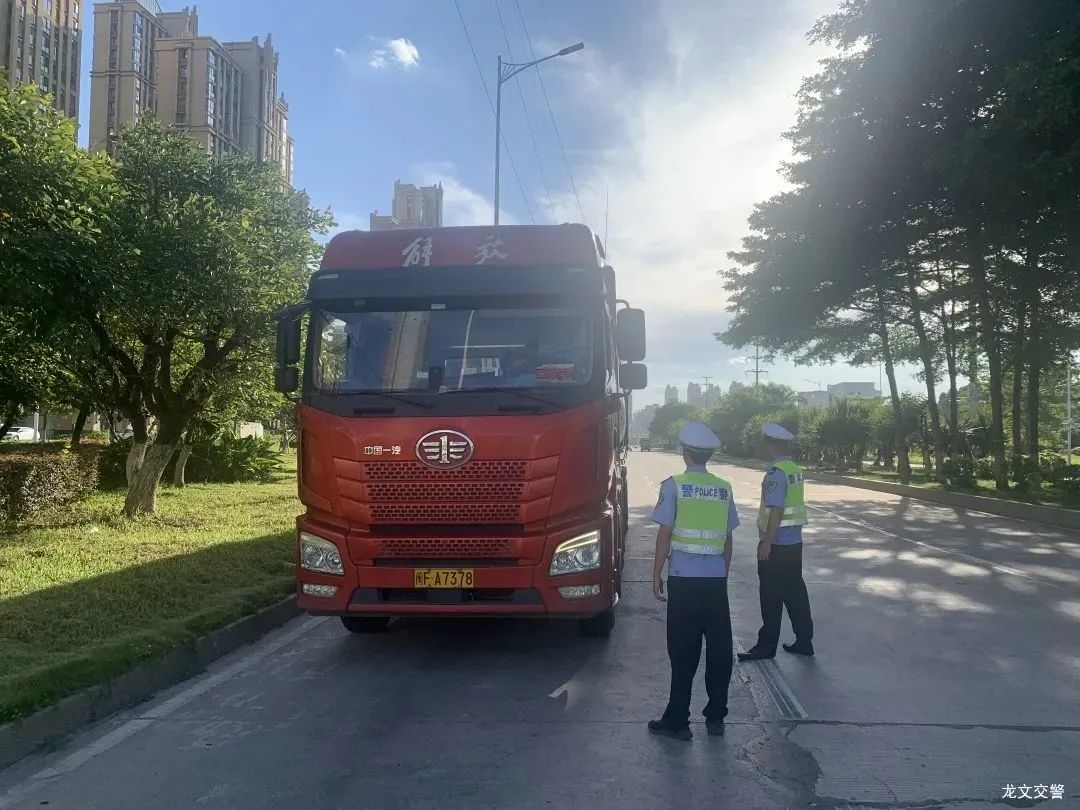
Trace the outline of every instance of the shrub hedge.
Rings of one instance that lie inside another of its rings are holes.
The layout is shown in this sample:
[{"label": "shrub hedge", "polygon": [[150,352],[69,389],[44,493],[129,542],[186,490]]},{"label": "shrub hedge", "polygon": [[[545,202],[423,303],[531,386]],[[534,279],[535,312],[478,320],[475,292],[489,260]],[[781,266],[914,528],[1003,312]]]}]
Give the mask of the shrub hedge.
[{"label": "shrub hedge", "polygon": [[5,449],[0,455],[0,523],[19,523],[40,512],[65,506],[93,492],[98,486],[98,456],[102,449],[102,445],[88,444],[75,453],[62,444],[52,443],[42,443]]},{"label": "shrub hedge", "polygon": [[[185,480],[190,483],[268,482],[282,467],[283,459],[278,450],[278,442],[276,438],[234,437],[229,434],[221,434],[215,437],[199,440],[192,445],[192,453],[185,469]],[[125,474],[126,459],[133,441],[129,438],[108,444],[100,456],[100,472],[101,486],[109,488],[124,487],[126,483]],[[170,461],[161,479],[165,482],[171,482],[178,452]]]}]

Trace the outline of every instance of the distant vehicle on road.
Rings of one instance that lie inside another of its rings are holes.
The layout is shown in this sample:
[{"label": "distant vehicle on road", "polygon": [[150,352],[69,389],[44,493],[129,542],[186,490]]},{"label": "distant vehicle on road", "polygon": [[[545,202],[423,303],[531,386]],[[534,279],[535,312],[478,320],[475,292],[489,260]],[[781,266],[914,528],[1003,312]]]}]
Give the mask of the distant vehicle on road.
[{"label": "distant vehicle on road", "polygon": [[652,447],[651,439],[646,438],[642,438],[640,441],[640,450],[643,452],[650,452]]},{"label": "distant vehicle on road", "polygon": [[37,441],[39,438],[39,432],[33,427],[18,426],[19,427],[11,427],[3,437],[5,440],[18,441]]}]

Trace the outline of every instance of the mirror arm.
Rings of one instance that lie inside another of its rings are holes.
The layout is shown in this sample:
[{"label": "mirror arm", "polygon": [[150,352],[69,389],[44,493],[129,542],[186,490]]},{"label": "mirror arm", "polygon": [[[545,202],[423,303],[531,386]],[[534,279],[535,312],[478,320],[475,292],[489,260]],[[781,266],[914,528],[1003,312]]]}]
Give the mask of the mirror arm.
[{"label": "mirror arm", "polygon": [[304,314],[309,310],[310,306],[309,302],[305,300],[297,304],[291,305],[275,312],[273,316],[274,321],[295,320]]}]

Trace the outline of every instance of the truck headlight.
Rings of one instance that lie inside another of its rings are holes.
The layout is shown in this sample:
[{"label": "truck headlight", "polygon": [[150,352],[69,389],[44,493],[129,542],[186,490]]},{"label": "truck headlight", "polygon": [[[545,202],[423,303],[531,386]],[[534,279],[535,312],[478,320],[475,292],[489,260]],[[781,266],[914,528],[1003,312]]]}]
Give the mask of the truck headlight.
[{"label": "truck headlight", "polygon": [[600,531],[593,531],[586,534],[572,538],[559,544],[555,550],[548,574],[552,576],[589,571],[600,568],[601,564]]},{"label": "truck headlight", "polygon": [[300,542],[300,560],[301,568],[309,571],[328,574],[340,575],[344,574],[343,564],[337,546],[329,541],[306,532],[301,532],[299,536]]}]

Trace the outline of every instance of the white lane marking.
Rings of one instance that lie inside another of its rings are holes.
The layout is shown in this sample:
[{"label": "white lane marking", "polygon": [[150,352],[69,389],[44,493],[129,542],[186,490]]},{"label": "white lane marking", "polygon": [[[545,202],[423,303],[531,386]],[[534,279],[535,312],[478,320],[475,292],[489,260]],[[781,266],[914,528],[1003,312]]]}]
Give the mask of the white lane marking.
[{"label": "white lane marking", "polygon": [[131,719],[110,732],[63,758],[55,765],[40,771],[14,787],[0,797],[0,809],[10,807],[33,791],[41,787],[41,783],[72,772],[94,758],[110,750],[154,723],[167,717],[187,704],[285,647],[323,622],[327,617],[314,617],[271,642],[252,651],[225,669],[203,678],[154,708]]},{"label": "white lane marking", "polygon": [[938,552],[942,554],[964,560],[971,563],[988,567],[999,572],[1014,576],[1019,576],[1052,585],[1059,584],[1049,580],[1040,578],[1028,572],[995,563],[991,561],[969,554],[936,546],[929,543],[900,535],[886,530],[864,521],[845,517],[824,508],[808,504],[808,508],[821,512],[839,521],[849,523],[881,534],[896,539]]}]

